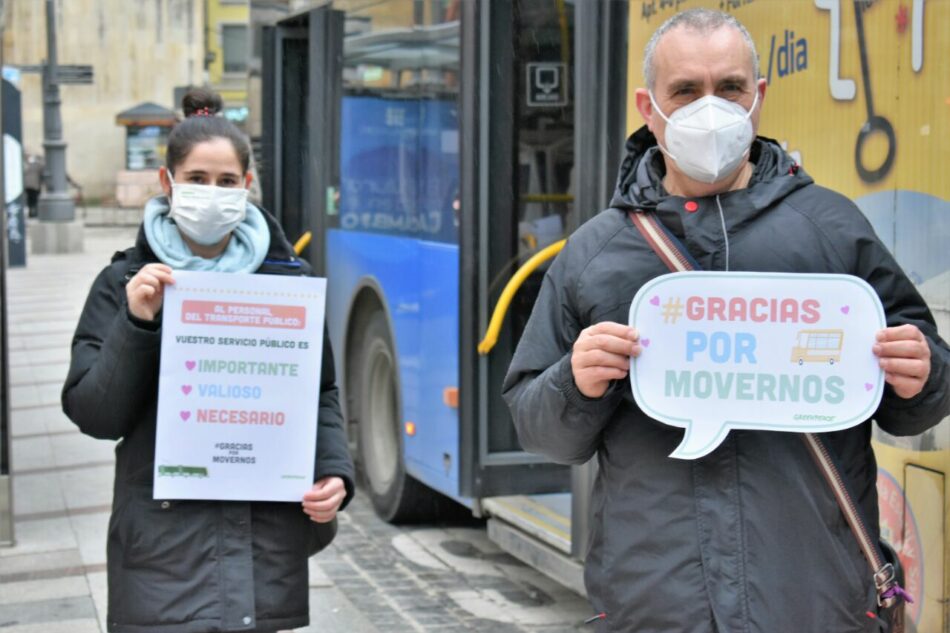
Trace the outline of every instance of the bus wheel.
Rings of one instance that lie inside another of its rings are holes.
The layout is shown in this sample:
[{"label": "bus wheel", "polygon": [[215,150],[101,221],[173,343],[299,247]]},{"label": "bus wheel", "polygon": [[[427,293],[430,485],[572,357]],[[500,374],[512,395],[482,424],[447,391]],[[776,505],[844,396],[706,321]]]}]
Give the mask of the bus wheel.
[{"label": "bus wheel", "polygon": [[418,519],[420,510],[428,506],[426,497],[433,493],[405,473],[397,384],[397,364],[385,315],[381,310],[376,310],[367,319],[354,354],[356,362],[352,376],[355,389],[348,403],[356,421],[357,461],[376,513],[386,521],[395,523]]}]

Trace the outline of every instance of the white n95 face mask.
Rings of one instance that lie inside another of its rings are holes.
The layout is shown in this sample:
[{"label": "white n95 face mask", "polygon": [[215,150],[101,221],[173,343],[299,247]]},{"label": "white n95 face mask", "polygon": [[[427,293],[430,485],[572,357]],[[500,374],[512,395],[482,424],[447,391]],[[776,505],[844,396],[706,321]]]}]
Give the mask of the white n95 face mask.
[{"label": "white n95 face mask", "polygon": [[246,218],[247,189],[172,182],[172,193],[170,205],[169,216],[176,224],[181,232],[196,243],[202,245],[213,245],[219,243]]},{"label": "white n95 face mask", "polygon": [[740,104],[712,95],[707,95],[675,111],[669,118],[659,109],[651,90],[649,94],[654,110],[668,123],[665,132],[665,147],[661,144],[660,149],[673,160],[677,167],[690,178],[707,184],[716,182],[732,174],[748,154],[754,135],[753,127],[750,118],[757,104],[758,94],[758,89],[751,109],[747,112]]}]

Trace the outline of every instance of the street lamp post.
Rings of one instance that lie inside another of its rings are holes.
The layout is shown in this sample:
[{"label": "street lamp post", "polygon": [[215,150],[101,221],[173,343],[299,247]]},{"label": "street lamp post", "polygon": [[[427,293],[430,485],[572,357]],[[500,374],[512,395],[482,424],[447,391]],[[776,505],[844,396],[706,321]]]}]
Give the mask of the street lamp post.
[{"label": "street lamp post", "polygon": [[[60,83],[91,83],[91,67],[61,67],[58,63],[54,0],[46,0],[47,46],[47,60],[41,67],[43,90],[43,105],[44,149],[47,174],[44,189],[38,201],[38,216],[40,221],[31,228],[33,254],[82,252],[83,248],[83,223],[75,220],[75,206],[67,187],[66,152],[60,108],[61,102],[59,88]],[[83,77],[70,77],[70,72],[78,70]]]},{"label": "street lamp post", "polygon": [[74,203],[68,192],[66,173],[66,144],[64,140],[60,108],[61,102],[58,80],[58,67],[54,0],[46,0],[47,44],[47,60],[42,73],[43,97],[44,146],[46,165],[49,174],[45,189],[38,200],[38,216],[41,222],[68,222],[74,220],[75,212]]}]

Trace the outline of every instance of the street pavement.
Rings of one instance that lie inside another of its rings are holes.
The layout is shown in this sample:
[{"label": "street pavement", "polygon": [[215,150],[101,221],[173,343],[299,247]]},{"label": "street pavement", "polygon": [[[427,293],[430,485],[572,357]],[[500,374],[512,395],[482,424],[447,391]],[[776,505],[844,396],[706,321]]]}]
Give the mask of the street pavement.
[{"label": "street pavement", "polygon": [[[106,601],[105,540],[111,500],[115,443],[84,437],[61,411],[59,395],[68,368],[70,339],[90,285],[113,252],[131,245],[135,232],[134,225],[86,227],[84,254],[27,256],[27,267],[8,270],[8,336],[11,392],[15,546],[0,549],[0,633],[95,633],[105,631]],[[434,631],[490,631],[494,633],[563,633],[588,630],[580,623],[592,613],[585,600],[508,556],[488,540],[484,527],[475,520],[452,525],[395,527],[378,520],[366,499],[359,495],[341,516],[338,536],[331,546],[310,560],[311,626],[298,632],[394,633]]]}]

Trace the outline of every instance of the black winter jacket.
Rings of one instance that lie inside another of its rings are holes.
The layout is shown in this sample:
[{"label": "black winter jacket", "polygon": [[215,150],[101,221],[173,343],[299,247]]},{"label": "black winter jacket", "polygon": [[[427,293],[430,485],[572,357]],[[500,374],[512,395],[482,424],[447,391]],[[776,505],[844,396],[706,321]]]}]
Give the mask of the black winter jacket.
[{"label": "black winter jacket", "polygon": [[[107,542],[108,578],[108,630],[115,633],[201,633],[215,631],[270,631],[308,625],[308,556],[332,540],[337,524],[315,524],[296,503],[192,501],[158,501],[152,499],[161,323],[142,322],[128,313],[125,283],[145,264],[158,261],[140,229],[135,246],[114,256],[92,285],[72,343],[72,360],[62,395],[63,410],[88,436],[117,440],[113,506]],[[333,475],[343,478],[347,492],[344,507],[354,494],[354,473],[346,442],[329,339],[324,336],[314,480]],[[306,264],[297,259],[276,221],[264,211],[271,234],[270,250],[258,274],[301,275],[310,271]]]},{"label": "black winter jacket", "polygon": [[[581,464],[596,454],[599,470],[592,497],[592,532],[584,579],[595,611],[606,613],[600,631],[648,633],[785,633],[817,632],[854,633],[876,630],[866,612],[876,607],[870,570],[832,495],[797,433],[734,430],[712,454],[691,462],[667,457],[683,438],[683,430],[657,423],[636,407],[628,380],[615,381],[601,399],[587,399],[576,389],[571,370],[571,348],[581,329],[602,321],[626,322],[630,302],[642,284],[668,271],[629,220],[627,210],[652,209],[706,271],[726,270],[723,222],[729,238],[729,271],[850,273],[867,281],[881,297],[889,326],[913,323],[929,338],[933,367],[922,393],[908,401],[897,397],[889,387],[873,419],[886,431],[899,436],[920,433],[950,413],[950,351],[937,334],[932,316],[915,288],[874,234],[867,220],[849,200],[814,183],[773,140],[756,139],[751,156],[755,168],[748,188],[720,195],[721,218],[715,196],[697,199],[695,213],[684,210],[687,199],[666,194],[660,183],[665,169],[653,136],[644,127],[629,139],[612,207],[578,228],[549,270],[503,386],[523,447],[563,463]],[[871,420],[851,429],[826,435],[872,524],[877,525],[876,462],[870,445]]]}]

